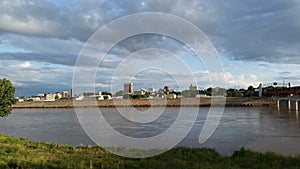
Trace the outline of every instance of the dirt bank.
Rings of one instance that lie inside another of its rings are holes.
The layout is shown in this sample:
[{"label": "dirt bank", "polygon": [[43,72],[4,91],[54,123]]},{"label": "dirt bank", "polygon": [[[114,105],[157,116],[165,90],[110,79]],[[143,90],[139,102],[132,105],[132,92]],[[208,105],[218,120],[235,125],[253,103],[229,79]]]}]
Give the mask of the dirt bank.
[{"label": "dirt bank", "polygon": [[[133,106],[138,107],[161,106],[173,107],[188,106],[209,106],[213,103],[215,105],[220,106],[224,105],[223,99],[219,98],[213,98],[215,99],[207,98],[185,98],[183,99],[150,99],[128,100],[122,99],[114,100],[92,101],[65,101],[43,102],[19,102],[12,106],[14,108],[63,108],[86,107],[116,107],[114,106],[123,107]],[[230,98],[226,98],[225,106],[230,107],[260,107],[264,106],[273,107],[277,103],[270,98]]]}]

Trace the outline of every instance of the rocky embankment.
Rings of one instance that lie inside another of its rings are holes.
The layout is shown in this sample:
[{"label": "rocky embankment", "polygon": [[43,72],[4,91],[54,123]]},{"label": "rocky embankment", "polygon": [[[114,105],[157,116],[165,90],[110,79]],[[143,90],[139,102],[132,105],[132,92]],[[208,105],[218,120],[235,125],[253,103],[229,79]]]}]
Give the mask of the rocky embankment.
[{"label": "rocky embankment", "polygon": [[217,106],[236,107],[272,107],[276,105],[276,102],[271,99],[273,98],[227,98],[208,98],[193,98],[171,99],[147,99],[127,100],[125,99],[111,100],[95,101],[97,100],[75,101],[65,101],[43,102],[30,102],[32,101],[24,102],[19,102],[12,106],[12,108],[64,108],[85,107],[124,107],[133,106],[138,107],[161,106],[173,107],[188,106],[208,106],[213,105]]}]

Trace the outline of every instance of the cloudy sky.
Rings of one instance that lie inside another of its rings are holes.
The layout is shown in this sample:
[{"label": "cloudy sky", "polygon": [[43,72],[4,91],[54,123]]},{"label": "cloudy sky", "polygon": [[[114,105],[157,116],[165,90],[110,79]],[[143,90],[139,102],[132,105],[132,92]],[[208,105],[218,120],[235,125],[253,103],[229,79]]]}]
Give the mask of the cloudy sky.
[{"label": "cloudy sky", "polygon": [[[12,81],[17,90],[16,95],[30,95],[41,93],[68,90],[72,87],[73,73],[78,56],[89,39],[95,32],[105,25],[124,16],[141,12],[158,12],[172,14],[183,18],[195,25],[203,32],[212,43],[218,52],[225,74],[220,78],[226,80],[226,87],[245,88],[251,85],[258,86],[259,83],[267,84],[272,82],[285,83],[289,82],[293,85],[300,85],[300,0],[294,0],[285,1],[279,0],[242,0],[223,1],[205,0],[151,0],[147,1],[127,0],[1,0],[0,5],[0,78],[6,77]],[[186,86],[197,83],[201,89],[210,86],[209,80],[213,73],[205,69],[205,65],[183,44],[170,37],[153,34],[145,34],[123,39],[114,46],[98,66],[94,84],[97,90],[106,91],[122,89],[122,83],[132,80],[135,84],[135,89],[154,87],[158,88],[164,85],[169,85],[174,88],[178,88],[175,82],[182,81]],[[180,31],[178,27],[170,27],[167,29]],[[99,48],[106,45],[100,40]],[[141,25],[154,26],[150,23],[142,23]],[[130,28],[123,24],[125,30]]]}]

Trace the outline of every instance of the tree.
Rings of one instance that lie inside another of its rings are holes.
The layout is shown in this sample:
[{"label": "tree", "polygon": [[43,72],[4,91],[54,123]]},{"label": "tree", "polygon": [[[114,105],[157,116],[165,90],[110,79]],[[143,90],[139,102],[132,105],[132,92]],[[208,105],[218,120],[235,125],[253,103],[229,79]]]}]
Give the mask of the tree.
[{"label": "tree", "polygon": [[15,104],[16,102],[15,98],[14,97],[15,89],[12,84],[9,80],[4,78],[5,79],[0,79],[0,117],[4,117],[8,116],[11,112],[11,105]]},{"label": "tree", "polygon": [[103,93],[102,91],[102,95],[108,95],[112,96],[112,93],[104,91]]},{"label": "tree", "polygon": [[213,88],[211,92],[212,92],[212,96],[226,96],[226,89],[225,88],[215,87],[217,88]]},{"label": "tree", "polygon": [[122,90],[121,90],[115,93],[117,94],[114,95],[119,96],[124,96],[126,93]]},{"label": "tree", "polygon": [[140,94],[135,94],[137,95],[132,95],[132,99],[141,99],[142,97],[142,95]]},{"label": "tree", "polygon": [[227,95],[225,96],[230,97],[234,97],[235,89],[229,88],[231,89],[229,89],[226,91]]},{"label": "tree", "polygon": [[205,94],[208,96],[212,96],[212,88],[210,87],[205,90]]},{"label": "tree", "polygon": [[254,91],[255,90],[253,86],[250,85],[247,90],[252,91]]},{"label": "tree", "polygon": [[131,99],[132,95],[130,94],[125,94],[123,97],[123,99]]},{"label": "tree", "polygon": [[245,92],[244,96],[249,97],[253,96],[253,94],[255,90],[253,86],[249,86],[247,90]]},{"label": "tree", "polygon": [[231,89],[229,89],[226,91],[227,95],[227,97],[241,97],[241,95],[240,91],[239,91],[235,89],[229,88]]},{"label": "tree", "polygon": [[196,97],[196,95],[200,92],[198,91],[185,90],[180,93],[181,92],[174,92],[173,94],[179,95],[180,94],[184,97]]},{"label": "tree", "polygon": [[55,100],[59,100],[59,96],[56,94],[55,96]]}]

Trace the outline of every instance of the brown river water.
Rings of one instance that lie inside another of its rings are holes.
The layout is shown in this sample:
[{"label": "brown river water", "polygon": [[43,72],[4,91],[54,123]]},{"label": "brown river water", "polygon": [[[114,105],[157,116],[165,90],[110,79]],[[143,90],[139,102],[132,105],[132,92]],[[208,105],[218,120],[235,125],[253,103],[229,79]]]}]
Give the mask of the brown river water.
[{"label": "brown river water", "polygon": [[[214,133],[205,143],[201,144],[197,141],[208,112],[209,108],[201,107],[198,114],[196,121],[190,131],[186,136],[177,146],[192,147],[202,148],[201,147],[213,148],[223,155],[231,155],[234,151],[243,147],[257,151],[271,151],[287,155],[300,155],[300,124],[299,115],[296,111],[279,110],[272,108],[225,108],[222,118],[217,128]],[[14,109],[10,115],[6,118],[0,118],[0,132],[12,136],[20,138],[24,138],[35,141],[50,142],[55,142],[63,144],[72,145],[87,144],[96,145],[88,136],[81,127],[74,109]],[[120,133],[124,134],[131,137],[140,138],[145,138],[154,136],[163,132],[173,124],[178,114],[179,108],[165,108],[164,112],[157,120],[148,123],[138,124],[128,120],[117,114],[117,110],[113,108],[101,108],[101,112],[108,115],[109,124]],[[146,111],[148,108],[137,108],[141,111]],[[193,108],[185,108],[188,114],[189,109],[193,110]],[[155,111],[160,108],[154,108],[150,111]],[[82,109],[88,111],[91,109]],[[127,108],[123,108],[125,112]]]}]

